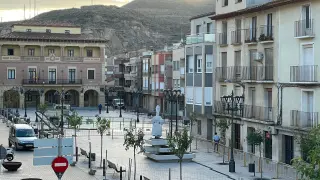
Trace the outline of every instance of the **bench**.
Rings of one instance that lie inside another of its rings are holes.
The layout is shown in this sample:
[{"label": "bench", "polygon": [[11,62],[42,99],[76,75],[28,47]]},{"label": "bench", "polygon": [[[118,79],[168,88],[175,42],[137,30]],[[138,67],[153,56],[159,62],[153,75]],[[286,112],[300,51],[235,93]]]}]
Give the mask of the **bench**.
[{"label": "bench", "polygon": [[124,170],[123,168],[121,172],[120,169],[121,168],[114,163],[108,160],[107,159],[108,166],[109,168],[114,169],[113,177],[115,173],[119,173],[126,172],[125,168]]},{"label": "bench", "polygon": [[87,151],[83,150],[85,149],[80,148],[80,154],[86,156],[84,157],[89,159],[89,155],[88,155]]}]

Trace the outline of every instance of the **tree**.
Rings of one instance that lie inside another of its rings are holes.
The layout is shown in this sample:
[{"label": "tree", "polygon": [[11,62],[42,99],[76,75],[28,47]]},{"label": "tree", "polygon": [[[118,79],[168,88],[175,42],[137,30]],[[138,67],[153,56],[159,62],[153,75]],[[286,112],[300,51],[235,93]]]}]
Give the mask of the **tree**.
[{"label": "tree", "polygon": [[302,155],[306,157],[305,158],[299,157],[292,160],[293,164],[293,165],[301,175],[302,177],[300,178],[305,179],[320,179],[320,173],[319,169],[320,159],[320,125],[315,128],[311,129],[306,135],[301,136],[300,145],[302,153]]},{"label": "tree", "polygon": [[102,167],[103,153],[103,136],[105,133],[110,127],[110,120],[105,119],[107,118],[102,118],[98,116],[97,119],[96,125],[97,127],[97,131],[99,135],[100,133],[101,141],[101,156],[100,167]]},{"label": "tree", "polygon": [[[144,134],[141,128],[137,132],[134,127],[129,129],[125,129],[126,134],[125,132],[124,143],[125,149],[126,151],[130,149],[131,146],[133,148],[134,156],[134,180],[136,179],[136,152],[139,154],[139,153],[144,152],[144,147],[143,149],[144,141]],[[140,149],[138,152],[137,151],[139,149]]]},{"label": "tree", "polygon": [[261,180],[263,175],[262,166],[261,158],[262,160],[261,153],[262,153],[261,150],[261,145],[264,140],[264,138],[263,133],[259,130],[257,131],[253,131],[248,134],[247,139],[248,144],[255,146],[259,146],[259,151],[260,155],[259,160],[261,176]]},{"label": "tree", "polygon": [[44,126],[43,128],[43,117],[46,112],[48,109],[48,108],[47,104],[40,104],[39,108],[38,106],[38,111],[40,112],[42,116],[42,120],[40,122],[41,126],[41,130],[43,130]]},{"label": "tree", "polygon": [[77,129],[81,127],[80,126],[82,123],[83,117],[78,115],[79,114],[75,111],[73,111],[71,115],[67,117],[67,120],[69,124],[74,130],[75,146],[76,147],[77,147],[77,143],[76,136],[77,138],[76,131]]},{"label": "tree", "polygon": [[182,160],[184,155],[187,151],[192,142],[192,137],[188,135],[188,131],[185,127],[182,132],[175,132],[174,136],[169,138],[168,141],[168,145],[170,149],[171,152],[179,158],[180,170],[180,180],[182,180]]},{"label": "tree", "polygon": [[[197,120],[197,116],[196,113],[192,112],[190,114],[190,136],[192,136],[192,128],[194,124],[195,124]],[[191,151],[191,144],[190,146],[190,153]]]},{"label": "tree", "polygon": [[[230,125],[227,120],[228,119],[222,118],[220,120],[219,118],[219,122],[218,120],[216,126],[219,128],[220,136],[222,140],[223,145],[227,144],[226,143],[226,132]],[[223,147],[223,165],[225,162],[225,147]]]}]

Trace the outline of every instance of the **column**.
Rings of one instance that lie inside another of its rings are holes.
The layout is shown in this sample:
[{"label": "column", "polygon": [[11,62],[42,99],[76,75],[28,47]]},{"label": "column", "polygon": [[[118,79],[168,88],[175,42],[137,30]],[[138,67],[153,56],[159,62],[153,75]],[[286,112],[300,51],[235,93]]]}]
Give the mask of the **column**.
[{"label": "column", "polygon": [[64,51],[65,47],[63,46],[61,46],[61,57],[65,56],[64,55]]},{"label": "column", "polygon": [[79,98],[79,107],[84,107],[84,93],[80,93]]},{"label": "column", "polygon": [[43,57],[44,55],[44,47],[46,46],[40,46],[40,56]]},{"label": "column", "polygon": [[100,61],[104,61],[105,53],[105,48],[104,47],[100,47],[100,57],[103,59]]},{"label": "column", "polygon": [[40,104],[44,104],[45,102],[45,95],[44,93],[41,97],[40,95]]},{"label": "column", "polygon": [[80,57],[83,57],[84,55],[84,46],[80,46]]},{"label": "column", "polygon": [[0,44],[0,60],[2,56],[2,44]]},{"label": "column", "polygon": [[25,45],[24,47],[24,45],[20,45],[20,56],[24,56],[25,55],[24,50]]}]

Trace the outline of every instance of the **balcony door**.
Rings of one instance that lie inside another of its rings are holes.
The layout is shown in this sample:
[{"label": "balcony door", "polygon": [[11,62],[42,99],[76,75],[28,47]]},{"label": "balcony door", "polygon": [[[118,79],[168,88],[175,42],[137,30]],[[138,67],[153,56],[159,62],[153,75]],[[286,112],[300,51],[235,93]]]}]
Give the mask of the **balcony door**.
[{"label": "balcony door", "polygon": [[35,83],[37,79],[37,73],[36,68],[30,68],[28,69],[29,83]]},{"label": "balcony door", "polygon": [[57,83],[56,76],[56,68],[49,68],[49,84],[56,84]]},{"label": "balcony door", "polygon": [[311,28],[311,9],[310,5],[305,5],[303,6],[302,7],[302,18],[301,16],[302,20],[302,28],[303,34],[307,34],[306,35],[310,34],[312,26]]},{"label": "balcony door", "polygon": [[69,73],[68,78],[69,83],[75,83],[76,79],[76,69],[69,69]]},{"label": "balcony door", "polygon": [[257,17],[255,16],[256,17],[252,17],[251,26],[251,31],[250,36],[251,40],[256,40],[257,34]]},{"label": "balcony door", "polygon": [[316,81],[316,68],[314,65],[314,49],[313,45],[306,45],[302,46],[302,51],[301,64],[302,66],[300,72],[301,81],[307,82],[311,82]]},{"label": "balcony door", "polygon": [[266,36],[268,37],[272,37],[273,36],[272,32],[273,34],[272,18],[273,20],[272,15],[272,13],[271,13],[267,15],[267,23]]},{"label": "balcony door", "polygon": [[263,78],[266,80],[273,80],[273,64],[274,66],[273,57],[273,48],[266,48],[265,51],[265,65],[264,69]]},{"label": "balcony door", "polygon": [[314,123],[315,124],[317,123],[313,120],[317,117],[314,117],[313,113],[314,103],[314,92],[312,91],[303,91],[302,94],[302,100],[301,107],[302,111],[300,115],[300,126],[303,127],[312,127]]},{"label": "balcony door", "polygon": [[272,111],[273,113],[272,108],[272,89],[266,89],[265,92],[265,113],[264,111],[265,115],[265,119],[269,120],[270,121],[274,120],[271,118],[273,118],[272,114],[273,116]]}]

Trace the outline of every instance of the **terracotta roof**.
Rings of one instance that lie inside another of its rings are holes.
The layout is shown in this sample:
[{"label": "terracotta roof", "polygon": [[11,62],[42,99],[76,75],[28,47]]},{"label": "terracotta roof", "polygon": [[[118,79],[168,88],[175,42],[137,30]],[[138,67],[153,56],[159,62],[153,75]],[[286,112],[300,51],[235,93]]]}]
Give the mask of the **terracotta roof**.
[{"label": "terracotta roof", "polygon": [[214,12],[210,12],[206,13],[194,16],[189,19],[191,22],[191,20],[200,18],[213,15],[216,13]]},{"label": "terracotta roof", "polygon": [[52,27],[66,27],[81,28],[81,26],[78,26],[70,23],[60,22],[44,22],[30,21],[32,22],[28,21],[21,21],[23,22],[16,23],[11,26],[13,26],[17,25],[22,26],[35,26]]},{"label": "terracotta roof", "polygon": [[49,33],[45,33],[27,32],[11,32],[11,33],[0,35],[0,40],[3,39],[7,40],[10,39],[14,39],[33,40],[44,40],[59,41],[63,40],[76,41],[88,41],[86,42],[93,41],[100,41],[103,43],[107,41],[107,40],[99,38],[95,38],[82,34],[67,34]]},{"label": "terracotta roof", "polygon": [[246,14],[258,12],[265,10],[271,9],[277,7],[299,2],[308,1],[306,0],[273,0],[273,1],[263,4],[250,7],[236,11],[231,12],[223,14],[219,14],[209,17],[213,20],[217,20],[222,19],[239,16]]}]

